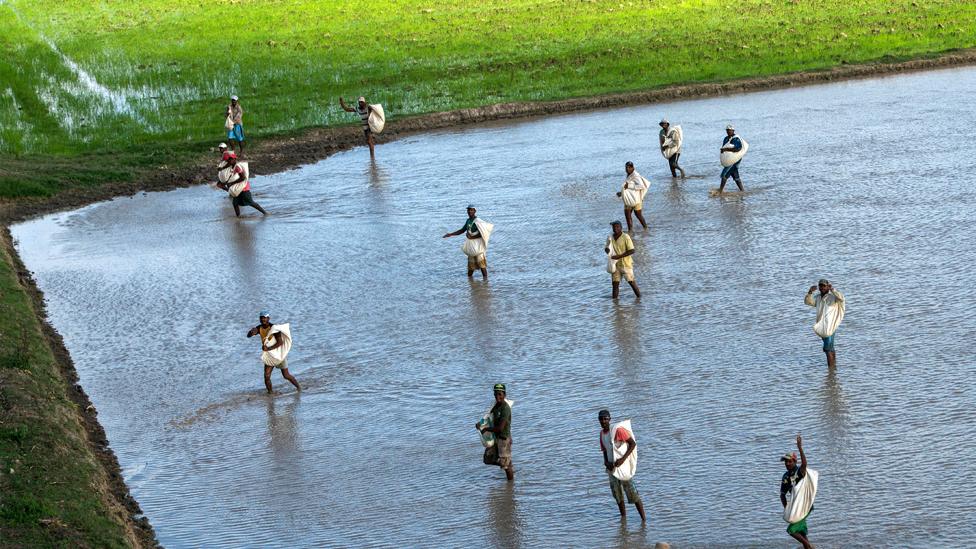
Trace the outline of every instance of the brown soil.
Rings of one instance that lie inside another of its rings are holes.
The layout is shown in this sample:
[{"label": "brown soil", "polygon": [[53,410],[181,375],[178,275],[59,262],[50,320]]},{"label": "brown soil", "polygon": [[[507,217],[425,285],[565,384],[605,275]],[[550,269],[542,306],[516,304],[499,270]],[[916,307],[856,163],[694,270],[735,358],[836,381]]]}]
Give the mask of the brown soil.
[{"label": "brown soil", "polygon": [[[511,103],[416,116],[388,122],[386,130],[376,138],[378,145],[409,135],[436,129],[492,121],[660,102],[784,88],[836,81],[867,78],[921,70],[976,64],[976,49],[967,49],[929,58],[897,62],[844,65],[830,69],[714,83],[678,85],[647,91],[534,103]],[[144,517],[138,520],[131,517],[142,515],[138,504],[131,496],[122,478],[120,468],[94,412],[94,407],[78,383],[77,373],[61,337],[44,317],[43,296],[12,247],[9,230],[5,226],[0,234],[0,243],[14,259],[24,289],[32,298],[47,340],[58,361],[89,437],[93,453],[100,459],[109,480],[111,499],[130,516],[130,531],[142,546],[157,546],[152,528]],[[142,191],[160,191],[206,183],[214,179],[215,152],[209,152],[194,163],[177,169],[171,168],[148,173],[138,182],[107,182],[100,187],[75,189],[45,199],[28,199],[0,202],[0,223],[6,225],[39,215],[70,209],[121,196],[129,196]],[[247,150],[246,158],[251,164],[253,173],[265,175],[316,162],[337,152],[365,144],[359,127],[313,128],[295,137],[261,138],[256,146]],[[382,155],[382,146],[376,154]]]}]

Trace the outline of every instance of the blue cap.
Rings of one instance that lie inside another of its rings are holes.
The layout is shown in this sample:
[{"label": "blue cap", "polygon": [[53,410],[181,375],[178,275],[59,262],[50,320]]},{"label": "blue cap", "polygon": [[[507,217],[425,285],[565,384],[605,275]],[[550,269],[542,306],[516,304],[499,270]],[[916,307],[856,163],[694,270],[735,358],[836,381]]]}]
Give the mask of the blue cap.
[{"label": "blue cap", "polygon": [[266,310],[262,310],[259,314],[259,317],[265,317],[270,318],[270,312]]}]

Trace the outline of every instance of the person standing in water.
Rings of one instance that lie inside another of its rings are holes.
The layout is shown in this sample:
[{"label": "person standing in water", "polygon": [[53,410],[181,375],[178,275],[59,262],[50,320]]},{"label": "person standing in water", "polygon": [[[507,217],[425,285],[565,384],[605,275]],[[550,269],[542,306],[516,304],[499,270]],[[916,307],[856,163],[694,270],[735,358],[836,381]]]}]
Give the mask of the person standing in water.
[{"label": "person standing in water", "polygon": [[632,231],[632,220],[631,213],[633,212],[645,230],[647,229],[647,225],[642,213],[643,200],[650,183],[635,170],[633,162],[628,161],[625,165],[625,169],[627,176],[620,191],[615,194],[624,201],[624,213],[628,228],[628,232]]},{"label": "person standing in water", "polygon": [[662,128],[659,134],[659,141],[662,152],[671,147],[676,147],[675,152],[667,158],[673,179],[677,177],[677,172],[680,171],[682,178],[685,178],[685,171],[677,164],[681,153],[681,144],[680,126],[672,127],[667,119],[662,119],[659,124]]},{"label": "person standing in water", "polygon": [[[820,279],[817,286],[811,286],[804,298],[804,303],[809,306],[815,307],[817,311],[816,322],[820,323],[827,314],[835,319],[838,326],[843,317],[846,307],[845,299],[842,293],[832,287],[831,283],[825,279]],[[834,368],[836,364],[836,357],[834,339],[835,332],[831,332],[828,336],[821,336],[823,343],[822,349],[826,356],[828,368]],[[813,294],[818,288],[820,292],[817,296]],[[836,331],[837,325],[831,328]]]},{"label": "person standing in water", "polygon": [[[476,209],[473,204],[469,204],[466,209],[468,217],[463,226],[457,231],[445,234],[442,238],[447,238],[464,234],[467,239],[475,239],[482,238],[482,236],[476,222],[477,217],[476,213]],[[488,278],[486,259],[486,254],[482,254],[475,257],[468,255],[467,262],[467,276],[471,279],[476,268],[480,270],[484,281]]]},{"label": "person standing in water", "polygon": [[356,106],[352,107],[346,105],[342,97],[339,98],[341,108],[347,112],[354,112],[358,114],[361,120],[364,133],[370,152],[371,158],[375,156],[374,151],[374,138],[369,125],[369,117],[372,112],[372,106],[369,105],[364,96],[359,96]]},{"label": "person standing in water", "polygon": [[495,435],[494,454],[497,458],[497,462],[489,464],[496,464],[505,471],[506,476],[509,481],[514,480],[514,470],[512,462],[511,417],[511,407],[506,401],[506,386],[500,383],[494,385],[493,390],[495,403],[490,412],[491,420],[491,426],[482,428],[479,422],[475,424],[476,429],[482,432],[489,431]]},{"label": "person standing in water", "polygon": [[[248,338],[259,335],[261,340],[262,351],[270,351],[279,347],[284,344],[283,337],[280,332],[274,333],[274,344],[269,346],[265,344],[273,326],[270,320],[270,313],[262,310],[259,314],[259,325],[252,328],[246,333]],[[283,377],[291,383],[300,393],[301,389],[298,381],[288,370],[287,360],[283,360],[280,365],[274,366],[264,365],[264,383],[269,394],[273,393],[271,378],[271,374],[274,368],[280,368]]]},{"label": "person standing in water", "polygon": [[236,217],[240,217],[240,210],[241,206],[250,206],[262,213],[264,216],[268,213],[259,204],[254,201],[250,190],[251,188],[247,174],[243,168],[237,163],[237,155],[233,152],[229,152],[224,155],[228,166],[232,168],[232,172],[226,183],[218,183],[218,187],[230,191],[230,187],[243,182],[244,186],[242,191],[236,196],[231,196],[232,203]]},{"label": "person standing in water", "polygon": [[[618,427],[611,433],[611,416],[609,411],[604,409],[598,412],[598,419],[601,427],[600,444],[605,468],[607,472],[612,495],[617,503],[621,517],[626,519],[626,509],[624,499],[626,493],[627,502],[635,505],[641,517],[642,522],[646,522],[646,517],[642,500],[632,480],[620,480],[613,474],[615,469],[623,465],[635,450],[637,445],[632,434],[625,427]],[[624,455],[614,460],[614,445],[618,442],[626,443],[628,447]]]},{"label": "person standing in water", "polygon": [[[726,135],[720,148],[720,152],[739,152],[743,146],[740,137],[736,134],[734,126],[730,124],[726,129]],[[726,184],[729,177],[732,177],[740,192],[745,190],[740,178],[738,167],[741,162],[741,159],[732,165],[724,168],[721,173],[721,180],[719,193],[723,193]]]},{"label": "person standing in water", "polygon": [[[780,500],[785,510],[787,506],[787,494],[791,493],[796,485],[807,473],[807,462],[802,445],[802,439],[799,433],[795,439],[800,456],[800,464],[797,466],[797,458],[795,453],[788,453],[779,459],[785,463],[786,471],[782,477],[780,492]],[[798,522],[790,524],[787,529],[788,534],[802,544],[805,549],[814,549],[808,538],[808,528],[805,517]]]},{"label": "person standing in water", "polygon": [[617,300],[619,293],[619,287],[621,278],[625,279],[631,287],[636,297],[640,300],[641,294],[634,277],[632,256],[635,252],[634,244],[630,236],[622,231],[622,225],[620,221],[613,221],[611,225],[613,233],[608,239],[607,244],[604,249],[605,253],[611,254],[610,259],[616,260],[616,267],[612,275],[612,298]]}]

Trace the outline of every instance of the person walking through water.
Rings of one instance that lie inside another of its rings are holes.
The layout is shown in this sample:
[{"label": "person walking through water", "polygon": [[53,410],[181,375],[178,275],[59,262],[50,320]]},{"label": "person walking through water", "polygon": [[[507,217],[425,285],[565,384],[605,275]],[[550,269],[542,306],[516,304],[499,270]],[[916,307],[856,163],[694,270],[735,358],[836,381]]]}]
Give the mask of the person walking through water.
[{"label": "person walking through water", "polygon": [[[466,207],[468,218],[459,230],[446,234],[441,238],[447,238],[464,234],[468,240],[482,239],[483,243],[485,240],[482,234],[475,206],[472,204]],[[486,260],[486,253],[482,253],[477,255],[468,255],[467,262],[467,276],[472,279],[475,269],[479,269],[483,277],[483,280],[487,281],[488,276]],[[487,242],[485,242],[485,250],[487,246]]]},{"label": "person walking through water", "polygon": [[634,244],[630,236],[622,231],[622,225],[620,221],[613,221],[611,225],[613,233],[608,239],[604,251],[610,256],[610,260],[615,261],[615,268],[611,274],[612,278],[612,298],[617,300],[619,293],[619,287],[621,278],[625,279],[631,287],[636,297],[640,300],[641,294],[634,277],[632,256],[635,252]]},{"label": "person walking through water", "polygon": [[642,213],[643,200],[649,187],[649,182],[636,171],[632,162],[628,161],[625,165],[625,169],[627,176],[620,191],[615,194],[621,198],[624,204],[624,213],[628,228],[628,232],[632,231],[632,220],[631,213],[633,212],[645,230],[648,228]]},{"label": "person walking through water", "polygon": [[[832,287],[831,283],[825,279],[820,279],[817,286],[811,286],[803,300],[806,305],[816,308],[817,314],[814,330],[823,342],[823,352],[825,353],[828,367],[833,369],[836,365],[836,360],[834,336],[836,331],[844,317],[846,306],[845,298],[842,293]],[[817,296],[813,294],[818,288],[820,292]]]},{"label": "person walking through water", "polygon": [[[608,475],[611,492],[618,506],[621,517],[626,520],[626,510],[624,497],[626,493],[627,502],[635,505],[641,517],[642,522],[646,522],[645,510],[640,496],[634,484],[632,479],[622,480],[615,475],[616,470],[627,463],[636,449],[637,444],[633,437],[632,433],[622,426],[616,426],[611,433],[611,416],[609,411],[605,409],[598,412],[598,419],[601,427],[600,444],[605,468]],[[614,458],[614,447],[622,443],[627,444],[627,451],[619,458]]]},{"label": "person walking through water", "polygon": [[[788,506],[787,495],[793,492],[794,487],[807,475],[807,460],[802,445],[802,439],[799,433],[795,439],[800,456],[800,464],[797,466],[797,458],[795,453],[788,453],[779,459],[785,463],[786,471],[782,477],[780,492],[780,499],[784,509]],[[790,524],[787,529],[788,534],[802,544],[805,549],[813,549],[813,545],[808,541],[808,527],[805,517],[798,522]]]},{"label": "person walking through water", "polygon": [[369,105],[364,96],[359,96],[356,106],[352,107],[346,105],[342,97],[339,98],[341,108],[347,112],[354,112],[358,114],[361,120],[364,133],[369,149],[371,158],[375,156],[374,149],[374,137],[369,125],[369,117],[372,112],[372,106]]},{"label": "person walking through water", "polygon": [[511,415],[511,407],[506,401],[506,386],[500,383],[494,385],[493,390],[495,403],[490,412],[491,420],[490,426],[482,427],[479,423],[475,424],[476,429],[482,432],[489,431],[495,435],[495,444],[485,452],[485,463],[498,466],[505,471],[506,476],[509,481],[514,480],[514,469],[512,464]]},{"label": "person walking through water", "polygon": [[243,110],[238,100],[238,95],[232,95],[230,104],[226,107],[227,127],[227,137],[233,147],[236,142],[236,151],[238,155],[243,155],[245,138],[242,123]]},{"label": "person walking through water", "polygon": [[[255,202],[252,196],[248,175],[242,166],[237,163],[237,155],[233,152],[227,152],[224,156],[227,166],[231,169],[231,173],[226,183],[218,183],[218,187],[222,189],[227,190],[231,198],[236,217],[240,217],[240,209],[243,205],[252,207],[260,212],[264,215],[268,215],[267,211],[262,208],[259,204]],[[238,189],[232,188],[236,185],[244,185]],[[233,192],[239,192],[235,196]]]},{"label": "person walking through water", "polygon": [[680,171],[681,178],[685,178],[685,172],[678,164],[678,160],[680,156],[683,139],[682,131],[680,126],[674,126],[673,128],[665,117],[659,124],[662,128],[659,134],[659,140],[662,153],[668,161],[670,170],[673,178],[677,178],[677,172]]},{"label": "person walking through water", "polygon": [[[737,153],[742,150],[743,146],[741,138],[736,134],[734,126],[730,124],[726,128],[726,135],[720,148],[720,152],[726,152]],[[723,168],[721,175],[721,181],[719,189],[719,193],[723,192],[729,176],[733,179],[740,191],[745,191],[741,181],[738,169],[741,159],[730,166]]]},{"label": "person walking through water", "polygon": [[[273,331],[274,326],[270,320],[270,313],[262,310],[259,314],[259,325],[250,329],[247,333],[248,338],[259,335],[263,352],[272,351],[285,344],[284,335],[279,331]],[[283,377],[291,383],[300,393],[301,387],[298,381],[288,370],[287,360],[283,359],[278,366],[273,366],[264,363],[264,382],[269,395],[273,392],[271,377],[272,371],[276,368],[280,369]],[[269,334],[273,335],[274,343],[270,346],[266,344]]]}]

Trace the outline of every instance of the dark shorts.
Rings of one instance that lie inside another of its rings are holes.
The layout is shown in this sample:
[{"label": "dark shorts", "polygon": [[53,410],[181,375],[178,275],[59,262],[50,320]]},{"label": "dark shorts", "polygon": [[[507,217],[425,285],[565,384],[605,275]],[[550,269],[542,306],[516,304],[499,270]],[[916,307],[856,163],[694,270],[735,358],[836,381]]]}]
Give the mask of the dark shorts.
[{"label": "dark shorts", "polygon": [[823,342],[823,352],[835,352],[834,343],[834,338],[835,334],[826,338],[822,338]]},{"label": "dark shorts", "polygon": [[668,158],[669,165],[672,170],[678,167],[678,160],[680,156],[680,153],[677,153],[672,156]]},{"label": "dark shorts", "polygon": [[723,169],[721,174],[721,178],[725,179],[731,176],[734,180],[739,181],[739,173],[738,168],[740,161],[731,166]]},{"label": "dark shorts", "polygon": [[254,202],[252,195],[250,191],[243,191],[236,197],[232,197],[232,201],[233,205],[240,207],[245,206],[256,206],[256,202]]},{"label": "dark shorts", "polygon": [[621,505],[624,501],[624,495],[626,494],[627,501],[632,504],[640,503],[641,499],[637,490],[632,481],[622,481],[611,475],[608,475],[612,494],[616,502]]}]

